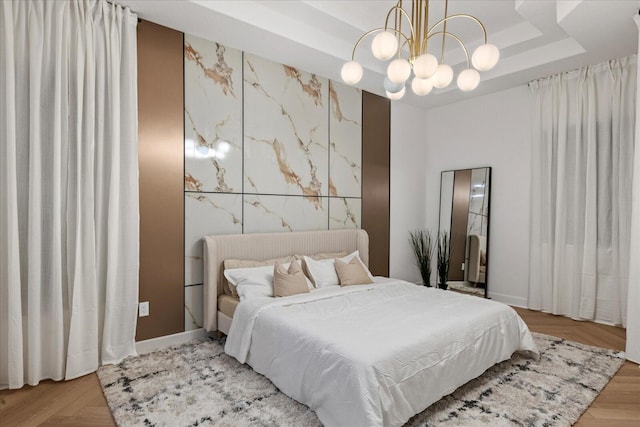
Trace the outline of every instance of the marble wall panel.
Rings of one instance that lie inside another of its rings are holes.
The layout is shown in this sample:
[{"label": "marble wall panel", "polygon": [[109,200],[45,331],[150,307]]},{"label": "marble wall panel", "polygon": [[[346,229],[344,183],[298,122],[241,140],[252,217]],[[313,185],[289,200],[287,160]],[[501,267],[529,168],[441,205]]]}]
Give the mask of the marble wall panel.
[{"label": "marble wall panel", "polygon": [[467,235],[487,235],[483,233],[483,222],[484,216],[471,212],[469,212],[468,216]]},{"label": "marble wall panel", "polygon": [[324,78],[245,53],[244,58],[244,168],[245,192],[266,194],[320,196],[328,196],[328,80]]},{"label": "marble wall panel", "polygon": [[331,196],[352,197],[361,197],[362,142],[362,130],[361,126],[362,110],[362,95],[360,89],[331,81],[329,90],[330,104],[329,129],[330,135],[330,182],[329,187]]},{"label": "marble wall panel", "polygon": [[190,191],[223,192],[242,192],[242,52],[190,35],[185,35],[184,50],[185,85],[185,190]]},{"label": "marble wall panel", "polygon": [[329,210],[330,214],[329,225],[329,229],[338,229],[361,228],[361,198],[339,198],[331,197],[329,203]]},{"label": "marble wall panel", "polygon": [[472,187],[472,191],[469,204],[469,212],[477,214],[482,215],[484,211],[484,199],[483,190],[475,191]]},{"label": "marble wall panel", "polygon": [[185,266],[184,309],[185,331],[201,327],[203,320],[203,288],[202,237],[208,234],[302,231],[361,227],[362,95],[359,90],[340,84],[330,83],[327,79],[185,34],[184,55],[185,77]]},{"label": "marble wall panel", "polygon": [[185,327],[185,331],[201,328],[203,324],[203,285],[194,285],[184,287],[184,305]]},{"label": "marble wall panel", "polygon": [[244,233],[269,232],[283,232],[328,229],[328,221],[327,198],[291,196],[256,195],[244,194]]},{"label": "marble wall panel", "polygon": [[223,234],[242,233],[242,194],[210,194],[189,192],[185,194],[185,285],[203,284],[202,237],[209,234]]}]

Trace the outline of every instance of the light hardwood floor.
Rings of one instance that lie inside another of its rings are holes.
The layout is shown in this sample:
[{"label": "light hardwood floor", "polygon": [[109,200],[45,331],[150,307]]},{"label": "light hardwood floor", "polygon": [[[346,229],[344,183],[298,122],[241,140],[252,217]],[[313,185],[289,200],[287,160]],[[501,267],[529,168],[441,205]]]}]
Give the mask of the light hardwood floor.
[{"label": "light hardwood floor", "polygon": [[[97,426],[115,426],[95,373],[72,381],[64,382],[44,381],[36,387],[27,386],[19,390],[0,391],[0,426],[49,426],[56,425]],[[579,420],[576,426],[640,427],[640,367],[627,361]],[[625,333],[624,329],[587,322],[579,322],[563,317],[517,308],[518,312],[532,331],[539,332],[591,345],[620,350],[624,350],[625,340]]]}]

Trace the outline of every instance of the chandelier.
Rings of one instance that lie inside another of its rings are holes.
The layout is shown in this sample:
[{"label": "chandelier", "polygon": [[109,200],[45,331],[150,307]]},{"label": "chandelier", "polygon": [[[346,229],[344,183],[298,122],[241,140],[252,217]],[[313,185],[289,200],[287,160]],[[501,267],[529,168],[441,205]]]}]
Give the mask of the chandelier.
[{"label": "chandelier", "polygon": [[[410,16],[403,6],[403,1],[399,0],[387,13],[384,27],[372,29],[362,34],[355,44],[352,52],[351,61],[346,62],[341,69],[341,76],[344,82],[350,85],[358,84],[362,77],[364,68],[354,59],[356,50],[362,41],[368,36],[376,34],[371,43],[371,50],[376,59],[386,61],[396,57],[388,64],[383,86],[389,99],[399,99],[404,96],[406,83],[414,72],[411,87],[414,93],[421,96],[427,95],[434,88],[445,88],[452,82],[454,74],[452,67],[444,62],[446,40],[451,39],[459,44],[466,56],[466,68],[459,73],[456,81],[459,89],[463,91],[470,91],[476,88],[480,81],[479,71],[487,71],[493,68],[499,60],[499,51],[496,46],[488,43],[486,29],[480,20],[470,14],[460,14],[448,15],[448,0],[445,0],[444,16],[429,28],[429,0],[412,0]],[[484,37],[484,43],[475,49],[470,59],[468,50],[461,38],[447,30],[448,21],[463,18],[475,22],[480,28]],[[436,44],[441,38],[439,58],[427,51],[431,44]],[[389,21],[393,16],[393,26]]]}]

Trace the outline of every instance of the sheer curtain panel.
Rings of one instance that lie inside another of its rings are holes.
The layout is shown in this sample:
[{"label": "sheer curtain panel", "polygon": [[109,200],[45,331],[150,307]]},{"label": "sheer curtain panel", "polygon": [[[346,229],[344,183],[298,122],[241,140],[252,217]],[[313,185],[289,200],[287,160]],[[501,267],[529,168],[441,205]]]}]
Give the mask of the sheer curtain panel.
[{"label": "sheer curtain panel", "polygon": [[578,319],[587,319],[626,325],[631,216],[631,190],[633,170],[636,84],[636,56],[631,56],[553,76],[530,83],[534,98],[532,154],[532,200],[530,248],[529,307]]},{"label": "sheer curtain panel", "polygon": [[[633,189],[632,204],[632,215],[630,260],[633,260],[630,265],[628,285],[627,312],[628,316],[627,329],[626,355],[628,359],[640,364],[640,261],[640,217],[640,149],[636,149],[634,155]],[[637,145],[640,140],[640,108],[636,107],[635,138]],[[636,104],[640,99],[640,68],[637,73]],[[634,19],[640,31],[640,14],[635,14]],[[640,32],[639,33],[639,43],[640,41]]]},{"label": "sheer curtain panel", "polygon": [[68,1],[0,1],[0,388],[18,388],[25,384],[35,385],[42,379],[70,379],[95,371],[101,363],[112,363],[136,352],[134,343],[138,287],[139,233],[137,153],[137,113],[136,16],[128,10],[102,0]]}]

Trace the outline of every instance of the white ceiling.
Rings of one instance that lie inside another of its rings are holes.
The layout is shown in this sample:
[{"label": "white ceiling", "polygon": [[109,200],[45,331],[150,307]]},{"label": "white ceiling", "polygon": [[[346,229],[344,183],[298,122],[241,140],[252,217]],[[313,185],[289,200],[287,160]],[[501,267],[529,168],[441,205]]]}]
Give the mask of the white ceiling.
[{"label": "white ceiling", "polygon": [[[481,74],[481,83],[475,91],[466,93],[459,91],[453,82],[449,88],[434,91],[427,96],[419,97],[408,92],[402,101],[424,108],[429,108],[523,84],[538,78],[637,52],[638,32],[632,17],[640,8],[640,0],[450,0],[448,14],[469,13],[481,20],[487,29],[489,41],[500,48],[501,60],[493,70]],[[290,0],[268,1],[240,0],[232,1],[214,0],[114,0],[120,4],[128,6],[142,18],[238,49],[340,81],[340,67],[350,57],[353,46],[360,35],[370,29],[383,26],[386,13],[397,1],[391,0]],[[356,52],[356,58],[365,68],[364,77],[357,86],[373,93],[383,94],[382,85],[386,64],[374,59],[368,50],[369,43],[363,42]],[[481,43],[481,30],[468,19],[449,23],[448,30],[460,36],[471,51]],[[463,67],[464,55],[459,47],[449,43],[446,58],[458,73]],[[430,16],[442,17],[443,0],[431,0]],[[410,10],[411,1],[404,0],[405,8]]]}]

